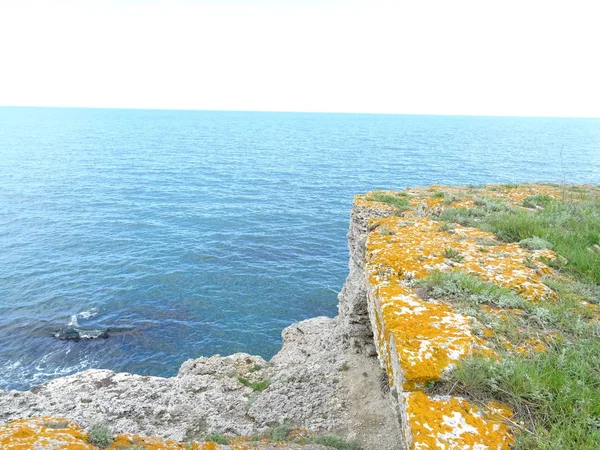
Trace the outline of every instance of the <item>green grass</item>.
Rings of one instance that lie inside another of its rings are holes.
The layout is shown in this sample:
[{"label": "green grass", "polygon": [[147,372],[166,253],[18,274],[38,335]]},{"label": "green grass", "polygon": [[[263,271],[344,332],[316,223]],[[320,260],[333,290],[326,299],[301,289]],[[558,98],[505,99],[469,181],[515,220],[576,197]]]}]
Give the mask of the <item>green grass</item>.
[{"label": "green grass", "polygon": [[279,424],[270,430],[269,437],[270,441],[280,442],[288,440],[290,434],[293,429],[290,425],[284,424]]},{"label": "green grass", "polygon": [[[519,243],[521,247],[531,251],[552,248],[557,254],[557,259],[546,262],[557,270],[552,277],[545,277],[543,282],[555,292],[556,298],[544,298],[532,303],[511,291],[483,281],[469,274],[458,272],[441,273],[436,271],[416,283],[422,297],[450,300],[457,310],[474,317],[492,332],[488,342],[499,353],[500,359],[477,356],[462,361],[446,381],[436,383],[428,388],[439,394],[463,395],[481,403],[494,399],[508,404],[515,413],[514,419],[518,429],[516,448],[530,450],[600,450],[600,325],[585,302],[600,305],[600,199],[577,192],[576,197],[567,198],[565,189],[564,199],[553,199],[545,194],[525,198],[522,207],[515,207],[484,197],[474,199],[475,208],[449,208],[438,215],[437,220],[480,228],[493,233],[502,241]],[[507,348],[516,348],[529,339],[545,343],[547,350],[521,354]],[[480,307],[485,304],[503,308],[503,316],[491,314]],[[478,241],[481,251],[486,251],[485,246],[499,244],[493,240],[489,242]],[[526,259],[525,264],[535,269],[534,257]]]},{"label": "green grass", "polygon": [[251,388],[255,392],[261,392],[265,390],[270,384],[270,380],[264,380],[253,382],[243,377],[238,377],[238,381],[242,384],[246,386]]},{"label": "green grass", "polygon": [[447,232],[453,231],[455,228],[454,224],[446,222],[444,223],[443,223],[438,227],[438,231]]},{"label": "green grass", "polygon": [[556,253],[562,257],[561,269],[566,272],[593,282],[600,285],[600,198],[594,198],[579,196],[580,201],[548,199],[543,209],[535,210],[502,206],[497,203],[483,201],[473,209],[461,208],[450,208],[442,212],[437,218],[442,221],[458,223],[465,226],[474,226],[493,233],[505,242],[518,242],[536,237],[551,243]]},{"label": "green grass", "polygon": [[523,202],[523,206],[529,208],[541,208],[545,207],[553,201],[552,197],[545,195],[533,195],[535,196],[530,196],[526,198]]},{"label": "green grass", "polygon": [[448,249],[444,249],[443,253],[444,257],[453,261],[458,262],[464,260],[464,256],[454,249],[450,248],[446,248]]},{"label": "green grass", "polygon": [[510,405],[518,418],[524,422],[524,429],[517,436],[516,449],[552,450],[556,449],[575,450],[597,450],[600,446],[600,341],[596,339],[582,339],[529,357],[503,355],[501,361],[479,357],[468,359],[459,364],[450,381],[457,384],[459,391],[481,401],[496,399]]},{"label": "green grass", "polygon": [[322,436],[313,439],[312,442],[318,444],[334,448],[338,450],[361,450],[361,448],[357,443],[349,442],[334,436]]},{"label": "green grass", "polygon": [[227,436],[219,434],[212,434],[208,436],[204,439],[208,442],[213,442],[217,444],[223,445],[227,445],[229,442]]},{"label": "green grass", "polygon": [[294,427],[288,424],[279,424],[264,433],[252,436],[249,440],[254,441],[264,440],[264,441],[281,443],[282,442],[293,442],[293,443],[306,445],[311,444],[318,444],[341,450],[363,450],[357,443],[346,440],[336,436],[324,435],[326,436],[305,437],[292,434],[295,429]]},{"label": "green grass", "polygon": [[552,249],[553,245],[549,242],[544,239],[535,236],[533,237],[524,239],[518,242],[520,247],[529,250],[539,250]]},{"label": "green grass", "polygon": [[111,431],[107,424],[97,424],[92,426],[88,438],[88,442],[98,447],[103,448],[107,448],[112,444],[113,440],[113,436]]},{"label": "green grass", "polygon": [[367,198],[367,200],[380,202],[387,204],[396,208],[400,212],[410,209],[409,201],[406,195],[402,195],[402,193],[394,194],[389,194],[375,191],[370,194]]},{"label": "green grass", "polygon": [[425,277],[417,281],[416,285],[424,289],[427,296],[434,299],[448,298],[454,300],[476,305],[485,304],[508,308],[523,308],[527,306],[527,302],[515,292],[490,283],[485,282],[474,276],[460,271],[446,272],[434,271]]},{"label": "green grass", "polygon": [[[493,329],[495,338],[502,337],[515,345],[531,337],[542,339],[549,335],[554,336],[548,350],[525,355],[507,351],[504,345],[495,345],[501,359],[477,356],[462,361],[441,388],[437,383],[432,388],[443,394],[463,395],[482,403],[494,399],[509,405],[522,425],[518,436],[517,449],[554,450],[590,450],[600,448],[600,327],[593,320],[593,315],[581,301],[600,302],[600,286],[580,281],[560,281],[550,278],[543,280],[557,293],[558,299],[542,299],[534,303],[526,301],[511,291],[480,280],[471,275],[459,272],[434,272],[416,283],[429,297],[450,299],[459,311],[465,311]],[[480,304],[489,304],[505,308],[520,307],[527,313],[509,314],[501,320],[477,308]]]}]

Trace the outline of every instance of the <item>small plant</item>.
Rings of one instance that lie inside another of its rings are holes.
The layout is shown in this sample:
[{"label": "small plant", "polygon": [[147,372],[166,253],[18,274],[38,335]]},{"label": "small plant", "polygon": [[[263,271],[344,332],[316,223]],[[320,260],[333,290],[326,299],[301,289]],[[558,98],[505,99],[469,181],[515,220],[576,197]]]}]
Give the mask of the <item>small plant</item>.
[{"label": "small plant", "polygon": [[88,442],[98,447],[103,448],[107,448],[112,444],[113,440],[113,436],[111,431],[107,424],[97,424],[92,426],[88,438]]},{"label": "small plant", "polygon": [[217,444],[223,445],[227,445],[229,442],[227,436],[219,434],[212,434],[208,436],[204,439],[208,442],[213,442]]},{"label": "small plant", "polygon": [[68,419],[64,421],[58,421],[44,422],[43,425],[44,426],[48,428],[55,429],[63,429],[68,428],[69,423]]},{"label": "small plant", "polygon": [[253,382],[243,377],[238,377],[238,381],[242,384],[246,386],[251,388],[255,392],[261,392],[265,390],[270,384],[270,380],[264,380]]},{"label": "small plant", "polygon": [[531,257],[526,257],[524,262],[524,266],[534,270],[538,268],[534,263]]},{"label": "small plant", "polygon": [[528,208],[537,209],[545,207],[553,200],[551,196],[545,195],[533,195],[535,196],[530,196],[526,198],[523,202],[523,206]]},{"label": "small plant", "polygon": [[347,362],[343,362],[341,366],[338,369],[338,371],[348,371],[350,367],[348,363]]},{"label": "small plant", "polygon": [[476,242],[477,245],[486,246],[495,246],[499,244],[500,243],[496,240],[492,238],[488,238],[487,237],[483,238],[477,238],[475,242]]},{"label": "small plant", "polygon": [[443,198],[445,197],[445,193],[441,191],[437,191],[430,196],[433,198]]},{"label": "small plant", "polygon": [[397,234],[394,231],[389,228],[385,226],[382,226],[380,229],[380,234],[384,236],[393,235]]},{"label": "small plant", "polygon": [[546,240],[535,236],[531,238],[522,239],[524,240],[519,241],[519,247],[529,250],[539,250],[552,249],[552,244]]},{"label": "small plant", "polygon": [[454,230],[455,229],[455,225],[451,223],[447,222],[445,222],[438,227],[438,231],[445,232],[449,232]]},{"label": "small plant", "polygon": [[380,202],[385,203],[394,207],[400,212],[410,209],[409,201],[406,195],[398,194],[392,194],[381,192],[374,191],[367,199],[367,200]]},{"label": "small plant", "polygon": [[444,250],[443,254],[445,258],[449,259],[456,262],[460,262],[464,260],[464,256],[454,249],[450,248]]},{"label": "small plant", "polygon": [[273,441],[280,442],[288,440],[290,434],[293,429],[290,425],[284,424],[279,424],[272,429],[269,434],[269,439]]},{"label": "small plant", "polygon": [[448,194],[450,195],[445,195],[444,198],[443,204],[446,205],[450,205],[455,202],[461,200],[461,197],[458,196],[453,194]]},{"label": "small plant", "polygon": [[312,438],[312,442],[318,444],[334,448],[338,450],[362,450],[360,446],[353,442],[349,442],[338,437],[332,436],[321,436],[313,439]]}]

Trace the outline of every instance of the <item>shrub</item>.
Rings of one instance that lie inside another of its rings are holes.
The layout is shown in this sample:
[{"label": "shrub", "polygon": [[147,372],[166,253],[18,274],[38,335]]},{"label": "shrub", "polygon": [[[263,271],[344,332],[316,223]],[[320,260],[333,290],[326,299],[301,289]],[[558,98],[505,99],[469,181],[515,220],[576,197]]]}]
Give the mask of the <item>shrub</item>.
[{"label": "shrub", "polygon": [[88,438],[88,442],[98,447],[103,448],[107,448],[112,444],[113,440],[113,436],[111,431],[107,424],[95,424],[91,429]]},{"label": "shrub", "polygon": [[535,196],[530,196],[526,198],[523,202],[523,206],[529,208],[536,208],[545,207],[553,200],[551,196],[545,195],[533,195]]},{"label": "shrub", "polygon": [[286,424],[279,424],[271,430],[269,436],[270,440],[278,442],[285,441],[287,440],[293,428]]},{"label": "shrub", "polygon": [[219,434],[212,434],[208,436],[204,439],[208,442],[213,442],[217,444],[226,445],[230,442],[229,441],[227,437],[223,435]]},{"label": "shrub", "polygon": [[535,236],[531,238],[522,239],[524,240],[519,241],[519,247],[529,250],[539,250],[552,249],[552,244],[544,239]]}]

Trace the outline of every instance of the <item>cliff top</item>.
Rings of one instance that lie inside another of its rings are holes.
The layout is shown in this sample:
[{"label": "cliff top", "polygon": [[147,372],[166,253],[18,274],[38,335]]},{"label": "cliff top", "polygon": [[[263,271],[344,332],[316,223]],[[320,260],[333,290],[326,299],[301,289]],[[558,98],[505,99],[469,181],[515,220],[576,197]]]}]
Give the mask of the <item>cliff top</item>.
[{"label": "cliff top", "polygon": [[412,448],[464,448],[508,448],[512,447],[594,449],[600,444],[600,396],[596,384],[600,366],[600,342],[598,338],[600,311],[600,192],[599,186],[568,186],[552,184],[527,184],[460,187],[440,186],[408,189],[400,192],[378,191],[355,197],[358,209],[386,211],[385,217],[375,213],[368,223],[365,263],[369,299],[378,352],[393,384],[403,418],[404,442]]}]

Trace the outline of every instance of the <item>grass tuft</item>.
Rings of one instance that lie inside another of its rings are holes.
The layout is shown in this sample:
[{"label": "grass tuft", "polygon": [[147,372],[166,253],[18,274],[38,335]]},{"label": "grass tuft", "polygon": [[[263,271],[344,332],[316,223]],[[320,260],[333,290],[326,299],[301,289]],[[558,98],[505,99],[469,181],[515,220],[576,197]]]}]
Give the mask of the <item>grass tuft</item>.
[{"label": "grass tuft", "polygon": [[208,436],[204,439],[208,442],[213,442],[217,444],[224,445],[225,445],[229,444],[229,440],[227,436],[219,434],[212,434]]},{"label": "grass tuft", "polygon": [[290,425],[284,424],[279,424],[270,431],[269,438],[271,441],[280,442],[288,440],[290,434],[293,429]]},{"label": "grass tuft", "polygon": [[416,282],[417,286],[425,289],[425,293],[428,297],[436,299],[446,298],[462,301],[473,304],[486,304],[508,308],[523,308],[527,307],[527,302],[515,292],[490,283],[485,282],[474,276],[460,271],[446,272],[435,271]]},{"label": "grass tuft", "polygon": [[106,448],[110,446],[113,441],[113,436],[111,431],[107,424],[97,424],[93,425],[88,436],[88,442],[98,447],[102,448]]},{"label": "grass tuft", "polygon": [[313,443],[322,445],[334,448],[338,450],[361,450],[361,448],[358,444],[353,442],[349,442],[340,438],[333,436],[322,436],[312,439]]},{"label": "grass tuft", "polygon": [[533,237],[524,239],[518,242],[520,247],[529,250],[539,250],[552,249],[552,244],[546,240],[535,236]]},{"label": "grass tuft", "polygon": [[464,260],[464,256],[454,249],[450,248],[446,248],[448,249],[444,249],[443,253],[444,257],[451,260],[456,262],[460,262]]},{"label": "grass tuft", "polygon": [[391,194],[375,191],[370,194],[367,198],[367,200],[381,202],[392,206],[396,208],[400,212],[410,209],[409,200],[405,195],[397,194]]},{"label": "grass tuft", "polygon": [[251,388],[255,392],[261,392],[265,390],[270,384],[270,380],[263,380],[255,382],[253,382],[243,377],[238,377],[238,381],[242,384],[246,386]]},{"label": "grass tuft", "polygon": [[545,207],[553,201],[552,197],[545,195],[534,195],[526,198],[523,202],[524,207],[536,209]]}]

